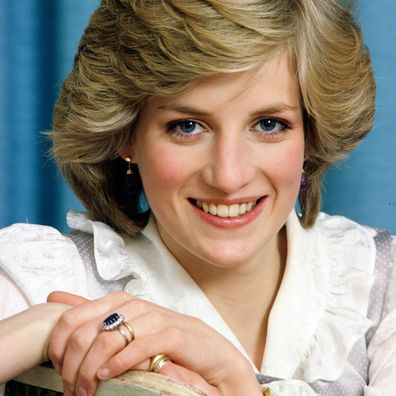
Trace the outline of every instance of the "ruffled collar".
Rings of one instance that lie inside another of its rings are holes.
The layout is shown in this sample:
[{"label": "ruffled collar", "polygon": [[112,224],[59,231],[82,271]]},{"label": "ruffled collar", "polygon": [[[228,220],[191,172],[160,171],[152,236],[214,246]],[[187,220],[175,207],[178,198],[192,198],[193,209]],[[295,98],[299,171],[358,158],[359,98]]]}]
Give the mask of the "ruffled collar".
[{"label": "ruffled collar", "polygon": [[373,232],[343,217],[321,214],[314,227],[308,230],[302,228],[296,215],[292,212],[287,223],[288,255],[284,278],[269,317],[268,334],[262,368],[267,375],[283,378],[294,378],[312,382],[318,379],[329,381],[337,379],[343,371],[350,351],[355,342],[366,333],[372,322],[366,318],[370,291],[374,280],[375,248]]},{"label": "ruffled collar", "polygon": [[[369,295],[373,280],[375,250],[372,232],[345,218],[321,215],[312,229],[306,230],[301,227],[297,216],[293,210],[287,222],[288,256],[284,277],[269,318],[266,344],[261,371],[268,375],[279,378],[294,378],[312,382],[319,379],[332,381],[339,377],[345,366],[349,352],[356,341],[365,334],[371,323],[366,317]],[[93,234],[95,255],[99,274],[106,280],[116,280],[130,275],[134,278],[125,286],[125,291],[179,312],[198,317],[224,335],[250,360],[240,343],[200,288],[171,255],[160,239],[153,217],[137,237],[123,239],[105,224],[89,220],[85,215],[70,211],[67,224],[72,228]]]},{"label": "ruffled collar", "polygon": [[196,283],[178,262],[172,256],[163,243],[158,233],[154,217],[150,218],[148,223],[139,235],[123,239],[108,226],[102,223],[90,220],[85,214],[69,211],[67,218],[68,225],[73,229],[92,234],[94,239],[94,252],[98,273],[105,280],[116,280],[132,275],[133,279],[126,284],[124,291],[178,312],[199,318],[215,329],[235,345],[246,358],[251,361],[249,357],[236,337],[206,296]]}]

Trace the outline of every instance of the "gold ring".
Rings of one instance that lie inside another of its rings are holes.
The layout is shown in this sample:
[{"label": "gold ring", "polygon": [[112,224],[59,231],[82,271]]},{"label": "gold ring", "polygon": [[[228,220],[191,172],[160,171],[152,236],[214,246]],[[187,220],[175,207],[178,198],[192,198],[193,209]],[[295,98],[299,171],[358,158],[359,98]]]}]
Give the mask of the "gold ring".
[{"label": "gold ring", "polygon": [[264,387],[262,390],[262,392],[263,396],[271,396],[271,392],[269,388],[270,387]]},{"label": "gold ring", "polygon": [[123,337],[125,341],[125,346],[127,346],[131,341],[130,337],[130,333],[123,327],[119,326],[117,329],[121,334]]},{"label": "gold ring", "polygon": [[157,373],[159,373],[161,369],[166,363],[167,362],[171,360],[165,355],[166,354],[161,353],[150,358],[150,360],[149,371]]},{"label": "gold ring", "polygon": [[130,343],[131,342],[135,339],[135,332],[131,324],[126,321],[125,321],[120,325],[126,327],[126,328],[129,332],[131,337]]},{"label": "gold ring", "polygon": [[118,327],[117,330],[121,333],[125,340],[126,346],[133,341],[135,337],[135,333],[133,327],[129,323],[124,320]]}]

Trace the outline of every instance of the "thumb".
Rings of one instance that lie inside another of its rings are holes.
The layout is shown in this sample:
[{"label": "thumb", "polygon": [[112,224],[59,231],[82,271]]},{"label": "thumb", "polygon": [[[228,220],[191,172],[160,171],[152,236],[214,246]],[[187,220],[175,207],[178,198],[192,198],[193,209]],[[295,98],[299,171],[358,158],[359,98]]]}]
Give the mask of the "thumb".
[{"label": "thumb", "polygon": [[72,306],[76,306],[85,302],[89,300],[81,296],[74,294],[62,291],[54,291],[49,294],[47,298],[47,302],[58,303],[66,304]]}]

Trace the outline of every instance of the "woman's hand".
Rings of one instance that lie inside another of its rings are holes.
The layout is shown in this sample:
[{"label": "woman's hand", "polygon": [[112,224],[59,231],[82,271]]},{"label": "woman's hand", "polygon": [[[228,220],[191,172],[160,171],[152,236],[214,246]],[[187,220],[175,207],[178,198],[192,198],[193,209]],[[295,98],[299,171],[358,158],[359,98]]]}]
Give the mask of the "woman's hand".
[{"label": "woman's hand", "polygon": [[71,307],[69,305],[54,303],[47,303],[34,306],[16,315],[0,321],[0,345],[1,353],[0,376],[0,383],[3,383],[23,372],[48,360],[47,352],[48,342],[52,331],[61,315]]},{"label": "woman's hand", "polygon": [[[85,396],[94,394],[98,379],[106,379],[115,377],[130,369],[148,369],[150,357],[164,352],[171,360],[162,367],[161,373],[194,386],[211,396],[228,395],[248,396],[260,395],[260,389],[251,365],[231,343],[213,329],[198,319],[177,313],[122,292],[116,292],[97,300],[84,302],[62,315],[51,337],[49,349],[49,356],[62,375],[64,384],[65,395]],[[125,347],[125,337],[117,330],[104,332],[102,328],[102,321],[114,312],[122,313],[134,329],[135,339]],[[49,296],[49,301],[66,302],[70,295],[55,293]]]}]

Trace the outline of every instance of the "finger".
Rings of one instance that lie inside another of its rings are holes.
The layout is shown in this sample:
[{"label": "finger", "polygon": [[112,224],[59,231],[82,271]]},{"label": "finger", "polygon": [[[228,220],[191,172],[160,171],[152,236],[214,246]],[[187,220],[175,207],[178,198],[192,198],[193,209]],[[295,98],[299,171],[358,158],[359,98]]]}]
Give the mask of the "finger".
[{"label": "finger", "polygon": [[[219,361],[215,364],[216,370],[210,368],[211,364],[208,361],[208,357],[213,349],[213,333],[206,334],[205,326],[196,331],[197,322],[190,318],[183,323],[175,318],[177,326],[171,325],[165,325],[155,330],[151,329],[152,334],[137,337],[132,343],[111,358],[98,372],[98,376],[102,379],[107,376],[112,378],[137,365],[152,356],[162,353],[166,354],[173,362],[193,372],[199,373],[208,383],[216,386],[217,382],[225,377],[225,369],[229,369],[230,361],[222,354],[215,354],[214,358]],[[136,329],[144,328],[148,324],[141,324],[135,319],[133,323]],[[234,346],[231,353],[236,353],[239,358],[240,354]],[[222,344],[218,350],[223,350]],[[232,356],[228,352],[226,356]],[[219,340],[221,345],[221,337]]]},{"label": "finger", "polygon": [[[103,319],[108,316],[111,311],[109,311],[101,318],[99,324],[97,318],[84,324],[74,331],[69,338],[63,358],[63,363],[62,376],[65,388],[74,390],[77,386],[88,394],[93,394],[97,385],[97,370],[107,361],[125,347],[125,339],[118,328],[111,331],[104,331],[102,328]],[[118,306],[117,310],[125,315],[136,306],[129,295],[129,301],[125,304]],[[129,338],[131,341],[134,337],[135,332],[132,326],[132,332]],[[123,330],[127,331],[128,327],[124,325]],[[140,302],[140,306],[145,305]]]},{"label": "finger", "polygon": [[64,389],[68,391],[72,394],[74,394],[77,382],[78,373],[84,360],[100,331],[100,325],[94,321],[90,321],[74,331],[70,336],[66,345],[65,351],[62,357],[62,368],[61,373]]},{"label": "finger", "polygon": [[60,291],[55,291],[51,293],[50,293],[47,298],[47,302],[63,303],[72,306],[76,306],[84,302],[88,301],[87,299],[81,296],[74,294],[66,292]]},{"label": "finger", "polygon": [[53,362],[58,367],[62,367],[63,363],[63,359],[69,339],[74,332],[84,324],[92,320],[96,323],[97,328],[93,335],[95,338],[100,330],[100,324],[108,314],[108,313],[113,311],[114,307],[134,297],[122,292],[115,292],[117,293],[112,293],[100,299],[91,301],[87,301],[65,312],[60,318],[52,333],[49,345],[49,356]]},{"label": "finger", "polygon": [[[103,331],[92,341],[92,345],[78,370],[78,375],[77,382],[79,387],[84,389],[89,394],[93,394],[96,388],[98,379],[97,374],[98,369],[119,352],[126,347],[126,338],[120,333],[120,328],[117,328],[112,331]],[[156,329],[155,317],[159,318],[161,315],[152,315],[151,327],[146,325],[150,322],[146,318],[149,314],[145,314],[140,317],[136,318],[132,321],[126,318],[124,323],[128,325],[121,325],[123,331],[130,332],[129,337],[127,333],[128,345],[140,334],[149,333]],[[75,363],[76,359],[75,356],[82,349],[77,343],[74,347],[69,349],[65,355],[65,360]],[[127,304],[120,307],[120,311],[127,315],[128,309]],[[132,368],[129,364],[121,371],[124,372]],[[71,381],[75,381],[74,373],[70,373]],[[139,326],[141,324],[145,325],[143,327]],[[139,368],[149,368],[144,366]],[[77,366],[75,365],[73,371]]]},{"label": "finger", "polygon": [[[183,383],[188,385],[201,392],[208,396],[220,396],[220,393],[217,388],[209,384],[198,374],[179,365],[174,363],[171,361],[167,361],[160,369],[159,373],[167,376],[175,380]],[[148,371],[150,366],[150,359],[147,359],[141,362],[131,369],[136,370]],[[114,377],[120,374],[111,375],[111,372],[106,372],[106,368],[98,371],[98,377],[102,380],[106,380]]]},{"label": "finger", "polygon": [[187,369],[170,361],[161,368],[160,373],[168,376],[173,379],[189,385],[198,390],[202,392],[208,396],[220,396],[220,393],[217,388],[209,384],[197,373]]},{"label": "finger", "polygon": [[[102,331],[95,339],[90,350],[88,352],[80,366],[81,367],[74,366],[75,371],[70,373],[74,378],[69,379],[77,385],[78,394],[84,394],[93,395],[96,389],[98,380],[97,373],[98,369],[112,357],[125,347],[125,339],[118,329],[111,331]],[[73,364],[75,354],[78,354],[78,350],[73,350],[71,348],[67,350],[65,357],[65,361],[69,359]]]},{"label": "finger", "polygon": [[[100,379],[111,378],[118,376],[127,370],[141,365],[149,358],[158,354],[163,353],[169,356],[175,356],[172,346],[173,342],[167,342],[164,337],[169,337],[172,341],[174,334],[170,334],[166,329],[159,332],[139,337],[138,337],[130,344],[110,359],[98,372],[98,376]],[[139,325],[135,319],[136,327]],[[176,359],[174,362],[179,363]]]},{"label": "finger", "polygon": [[[110,371],[111,378],[135,367],[143,368],[139,364],[152,356],[162,353],[171,354],[172,357],[177,357],[177,352],[173,353],[173,349],[183,350],[183,341],[188,333],[188,327],[195,325],[194,319],[189,317],[187,322],[186,317],[173,312],[169,314],[169,311],[160,308],[146,312],[128,321],[134,330],[135,336],[135,340],[121,351],[109,360],[106,366]],[[97,357],[101,352],[94,345],[89,353],[96,354]],[[174,362],[180,363],[176,358]]]}]

